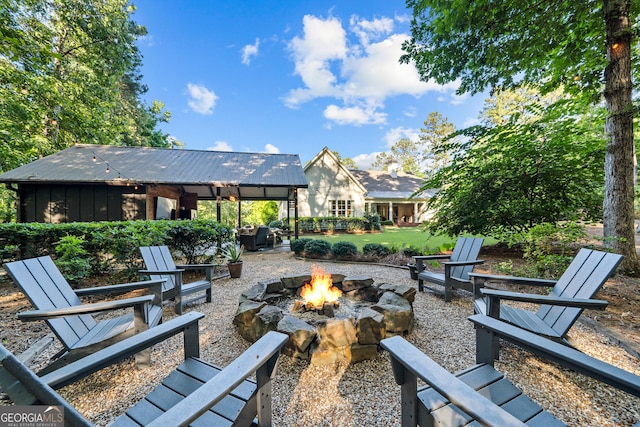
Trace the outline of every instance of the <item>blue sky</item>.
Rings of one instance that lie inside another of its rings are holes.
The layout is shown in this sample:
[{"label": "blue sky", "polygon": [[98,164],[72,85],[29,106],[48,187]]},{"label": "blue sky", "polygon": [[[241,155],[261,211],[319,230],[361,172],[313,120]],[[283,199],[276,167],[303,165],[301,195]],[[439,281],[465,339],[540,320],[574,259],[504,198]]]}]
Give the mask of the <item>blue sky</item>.
[{"label": "blue sky", "polygon": [[338,1],[248,1],[244,0],[220,1],[134,0],[137,9],[132,18],[147,28],[149,34],[137,43],[143,56],[143,83],[148,86],[147,101],[162,100],[173,117],[162,129],[184,143],[186,149],[298,154],[303,163],[311,159],[325,146],[355,160],[361,169],[367,169],[378,153],[389,150],[392,144],[403,137],[416,139],[423,122],[431,111],[439,111],[459,128],[475,124],[485,96],[455,96],[456,84],[442,85],[420,81],[413,65],[398,64],[402,42],[408,38],[411,13],[402,0]]}]

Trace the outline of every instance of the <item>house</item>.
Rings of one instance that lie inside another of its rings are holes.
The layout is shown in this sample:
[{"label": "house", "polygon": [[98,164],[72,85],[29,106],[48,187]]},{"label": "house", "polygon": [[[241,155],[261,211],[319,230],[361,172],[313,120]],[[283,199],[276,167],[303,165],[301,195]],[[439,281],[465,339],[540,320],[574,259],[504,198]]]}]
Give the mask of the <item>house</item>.
[{"label": "house", "polygon": [[329,149],[326,147],[304,166],[304,170],[308,183],[308,188],[298,190],[298,208],[300,217],[323,217],[327,216],[346,217],[362,216],[367,212],[377,212],[383,220],[390,220],[399,225],[418,224],[426,218],[425,203],[433,194],[432,190],[424,191],[417,196],[410,199],[413,194],[419,191],[424,182],[422,178],[392,169],[388,171],[364,170],[347,169]]},{"label": "house", "polygon": [[22,222],[37,222],[54,223],[80,221],[112,221],[146,219],[168,219],[193,218],[197,213],[197,200],[266,200],[285,201],[295,206],[298,189],[306,188],[307,182],[298,155],[232,152],[77,144],[64,150],[1,174],[0,183],[4,183],[17,194],[17,221]]}]

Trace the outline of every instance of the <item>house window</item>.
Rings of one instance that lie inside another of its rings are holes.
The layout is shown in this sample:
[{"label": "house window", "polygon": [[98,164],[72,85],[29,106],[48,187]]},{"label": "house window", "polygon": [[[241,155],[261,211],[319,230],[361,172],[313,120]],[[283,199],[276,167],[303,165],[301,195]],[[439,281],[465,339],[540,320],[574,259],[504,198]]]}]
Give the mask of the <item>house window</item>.
[{"label": "house window", "polygon": [[352,217],[352,208],[353,200],[329,200],[329,216],[344,217]]}]

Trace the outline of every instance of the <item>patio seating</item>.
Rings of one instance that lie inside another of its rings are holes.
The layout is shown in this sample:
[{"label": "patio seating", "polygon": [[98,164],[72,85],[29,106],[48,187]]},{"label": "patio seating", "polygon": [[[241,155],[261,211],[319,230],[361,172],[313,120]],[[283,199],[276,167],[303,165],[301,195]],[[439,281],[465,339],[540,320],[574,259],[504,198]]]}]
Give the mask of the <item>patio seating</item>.
[{"label": "patio seating", "polygon": [[[560,278],[556,281],[550,280],[474,273],[470,273],[474,286],[475,299],[474,304],[475,313],[484,314],[497,318],[546,337],[567,342],[567,333],[585,308],[598,309],[605,309],[608,303],[602,300],[591,299],[612,274],[622,259],[621,255],[582,248]],[[551,292],[547,295],[530,294],[485,288],[486,283],[494,281],[512,284],[552,287]],[[501,299],[539,304],[539,308],[536,312],[501,304]]]},{"label": "patio seating", "polygon": [[[473,269],[475,265],[485,262],[477,258],[483,242],[484,238],[461,237],[457,239],[455,247],[450,255],[445,254],[439,255],[415,256],[413,257],[415,261],[418,274],[418,288],[420,292],[424,290],[424,282],[430,283],[444,287],[444,298],[445,302],[450,302],[453,289],[457,288],[473,292],[473,287],[468,275]],[[450,261],[443,263],[445,270],[444,274],[440,273],[432,272],[426,269],[425,261],[432,260],[441,260],[443,259],[450,259]]]},{"label": "patio seating", "polygon": [[259,226],[254,228],[252,233],[248,234],[239,234],[238,237],[240,245],[244,245],[246,251],[257,251],[267,246],[267,240],[269,232],[269,227],[265,226]]},{"label": "patio seating", "polygon": [[[198,326],[185,330],[185,361],[179,366],[150,393],[115,421],[112,426],[148,425],[163,427],[168,426],[204,425],[271,426],[271,381],[281,348],[288,339],[287,335],[272,331],[256,342],[225,368],[220,368],[199,359]],[[92,425],[54,390],[43,378],[39,378],[0,344],[0,370],[4,370],[4,377],[9,376],[17,385],[11,398],[17,404],[59,405],[63,407],[65,425],[78,426]],[[111,347],[91,356],[95,365],[105,358],[109,361]],[[79,360],[67,366],[66,371],[85,368],[85,360]],[[187,315],[193,316],[200,313],[191,312]],[[249,378],[255,373],[256,381]]]},{"label": "patio seating", "polygon": [[[475,315],[469,318],[477,326],[476,365],[455,374],[450,373],[402,337],[396,336],[381,341],[381,346],[389,352],[395,380],[401,387],[401,406],[402,412],[401,427],[438,425],[447,426],[472,425],[511,426],[537,425],[544,426],[562,426],[566,425],[527,396],[493,366],[492,339],[504,338],[525,349],[559,364],[613,386],[640,398],[640,376],[631,373],[589,356],[576,350],[488,316]],[[417,378],[427,383],[424,387],[417,388]]]},{"label": "patio seating", "polygon": [[[19,313],[18,318],[23,321],[33,321],[44,320],[63,345],[64,349],[54,356],[54,360],[38,374],[49,372],[132,335],[162,322],[162,310],[160,302],[160,289],[164,280],[154,280],[73,290],[49,256],[4,263],[4,267],[17,285],[29,300],[36,310]],[[79,297],[95,295],[120,293],[149,288],[152,294],[138,297],[89,304],[82,304]],[[132,313],[96,321],[93,315],[98,313],[116,310],[123,308],[133,308]],[[149,364],[149,353],[142,352],[136,359],[138,363]]]},{"label": "patio seating", "polygon": [[[138,271],[141,274],[146,274],[153,278],[157,277],[165,280],[162,290],[162,301],[167,301],[173,299],[175,304],[174,309],[177,314],[182,314],[184,306],[200,299],[205,298],[207,303],[212,301],[211,288],[216,265],[214,264],[196,264],[176,265],[170,252],[168,246],[148,246],[139,248],[145,264],[146,269]],[[183,282],[183,272],[186,270],[205,270],[205,279],[187,283]],[[193,294],[200,294],[188,300],[183,297]]]}]

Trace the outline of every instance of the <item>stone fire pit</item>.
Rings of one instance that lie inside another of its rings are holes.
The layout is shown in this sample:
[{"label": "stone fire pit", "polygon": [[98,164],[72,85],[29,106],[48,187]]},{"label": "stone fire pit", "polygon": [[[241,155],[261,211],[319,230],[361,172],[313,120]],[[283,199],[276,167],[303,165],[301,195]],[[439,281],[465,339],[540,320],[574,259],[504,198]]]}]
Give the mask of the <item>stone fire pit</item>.
[{"label": "stone fire pit", "polygon": [[292,276],[260,282],[242,294],[233,321],[242,337],[253,343],[272,329],[289,335],[290,339],[283,349],[283,353],[293,357],[310,360],[312,364],[319,365],[345,360],[352,363],[377,357],[380,340],[388,336],[409,334],[413,326],[413,310],[412,305],[417,290],[411,286],[382,283],[376,284],[372,278],[358,277],[346,277],[340,274],[331,274],[332,284],[343,292],[342,297],[332,306],[325,305],[325,310],[307,310],[301,302],[300,289],[312,281],[312,275]]}]

